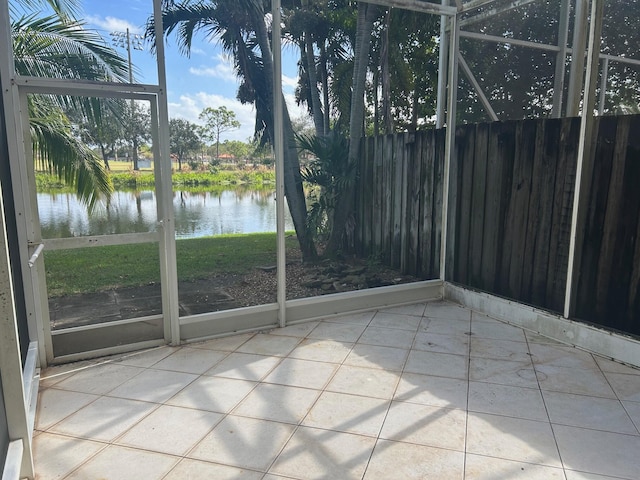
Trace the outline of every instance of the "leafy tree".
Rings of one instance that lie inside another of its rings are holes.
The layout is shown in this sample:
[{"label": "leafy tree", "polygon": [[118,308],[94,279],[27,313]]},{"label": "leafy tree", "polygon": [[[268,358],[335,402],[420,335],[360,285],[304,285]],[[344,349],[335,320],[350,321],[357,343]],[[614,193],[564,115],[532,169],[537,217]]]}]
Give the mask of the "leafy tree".
[{"label": "leafy tree", "polygon": [[207,107],[200,113],[199,118],[204,121],[204,125],[202,129],[203,138],[207,139],[215,143],[216,149],[216,160],[219,160],[219,155],[220,137],[222,133],[236,129],[240,127],[240,123],[236,119],[235,113],[224,106],[217,108]]},{"label": "leafy tree", "polygon": [[125,110],[124,120],[127,130],[126,134],[131,143],[131,147],[133,166],[133,170],[139,170],[138,162],[139,158],[139,149],[140,145],[150,140],[151,135],[150,129],[151,121],[149,110],[138,102],[133,101],[128,104]]},{"label": "leafy tree", "polygon": [[[84,28],[84,23],[73,18],[75,2],[67,0],[23,0],[12,8],[11,30],[16,70],[18,74],[43,77],[103,81],[124,81],[127,77],[127,63],[113,49],[109,48],[98,34]],[[36,159],[42,168],[47,169],[69,184],[75,186],[78,196],[90,206],[94,204],[99,195],[109,195],[113,188],[99,156],[76,137],[66,111],[75,110],[99,123],[102,114],[100,104],[96,99],[87,99],[69,96],[31,95],[28,100],[31,136]],[[40,17],[41,8],[50,8],[53,13]]]},{"label": "leafy tree", "polygon": [[170,149],[171,153],[176,155],[178,159],[179,170],[182,170],[182,162],[189,153],[199,151],[202,143],[199,134],[199,127],[195,124],[183,119],[176,118],[169,121],[170,139]]},{"label": "leafy tree", "polygon": [[229,140],[225,140],[222,145],[224,152],[233,155],[237,159],[245,159],[250,155],[251,146],[244,142],[235,140],[231,141]]}]

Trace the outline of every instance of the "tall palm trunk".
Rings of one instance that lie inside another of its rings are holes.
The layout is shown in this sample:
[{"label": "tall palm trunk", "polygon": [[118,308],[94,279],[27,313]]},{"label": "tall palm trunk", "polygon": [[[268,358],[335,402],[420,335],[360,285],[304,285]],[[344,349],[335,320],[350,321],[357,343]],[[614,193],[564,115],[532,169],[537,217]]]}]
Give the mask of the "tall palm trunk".
[{"label": "tall palm trunk", "polygon": [[[312,111],[316,135],[320,136],[324,135],[325,130],[322,106],[318,89],[318,78],[315,58],[313,41],[309,31],[303,32],[304,40],[303,49],[306,57],[307,71],[307,75],[309,83]],[[302,0],[301,4],[303,8],[308,7],[308,0]]]},{"label": "tall palm trunk", "polygon": [[[364,124],[365,100],[364,96],[370,47],[371,34],[376,14],[376,6],[361,2],[358,5],[358,12],[356,28],[356,36],[354,54],[354,67],[352,81],[352,92],[349,129],[350,137],[348,161],[354,163],[358,161],[360,146],[360,140],[364,133]],[[328,253],[332,254],[341,250],[344,243],[347,222],[353,214],[353,206],[354,200],[352,192],[347,192],[338,200],[334,215],[333,227],[326,248]]]}]

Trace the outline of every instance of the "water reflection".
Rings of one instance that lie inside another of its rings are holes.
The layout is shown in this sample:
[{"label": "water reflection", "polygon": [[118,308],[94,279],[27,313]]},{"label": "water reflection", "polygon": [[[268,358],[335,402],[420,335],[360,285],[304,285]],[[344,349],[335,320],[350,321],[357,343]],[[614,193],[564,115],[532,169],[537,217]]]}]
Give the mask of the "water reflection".
[{"label": "water reflection", "polygon": [[[108,205],[99,205],[90,215],[73,193],[38,193],[38,206],[43,238],[60,238],[78,236],[149,232],[156,230],[156,197],[153,191],[126,192],[120,191],[114,193]],[[250,233],[276,231],[276,204],[273,190],[234,189],[214,192],[173,191],[173,203],[177,238],[188,238],[231,233]],[[285,224],[287,229],[294,229],[287,211]]]}]

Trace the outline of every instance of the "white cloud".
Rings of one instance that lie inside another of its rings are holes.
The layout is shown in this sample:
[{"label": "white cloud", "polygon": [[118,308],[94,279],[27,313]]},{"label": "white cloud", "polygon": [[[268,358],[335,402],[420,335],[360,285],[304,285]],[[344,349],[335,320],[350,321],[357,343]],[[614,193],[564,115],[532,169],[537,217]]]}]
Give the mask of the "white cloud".
[{"label": "white cloud", "polygon": [[298,84],[299,77],[298,76],[294,77],[290,77],[286,75],[282,74],[282,82],[283,88],[285,91],[289,89],[293,91],[294,91]]},{"label": "white cloud", "polygon": [[188,72],[193,75],[210,77],[223,79],[225,81],[236,82],[236,77],[232,61],[228,55],[220,54],[213,58],[216,63],[212,66],[190,67]]},{"label": "white cloud", "polygon": [[109,16],[104,18],[98,15],[88,15],[84,17],[88,25],[92,25],[100,29],[106,30],[110,32],[115,31],[120,31],[125,32],[128,28],[131,34],[143,34],[141,27],[134,25],[127,20]]}]

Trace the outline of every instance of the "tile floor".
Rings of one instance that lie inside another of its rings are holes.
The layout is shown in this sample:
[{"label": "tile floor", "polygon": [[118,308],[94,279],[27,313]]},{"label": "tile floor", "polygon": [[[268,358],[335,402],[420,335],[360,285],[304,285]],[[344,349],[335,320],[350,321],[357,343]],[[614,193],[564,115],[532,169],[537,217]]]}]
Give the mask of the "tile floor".
[{"label": "tile floor", "polygon": [[179,348],[166,347],[110,359],[51,368],[43,372],[34,442],[37,479],[187,480],[192,479],[475,479],[542,479],[640,479],[640,371],[555,342],[449,303],[436,302],[365,313],[292,326],[265,333],[237,335]]}]

